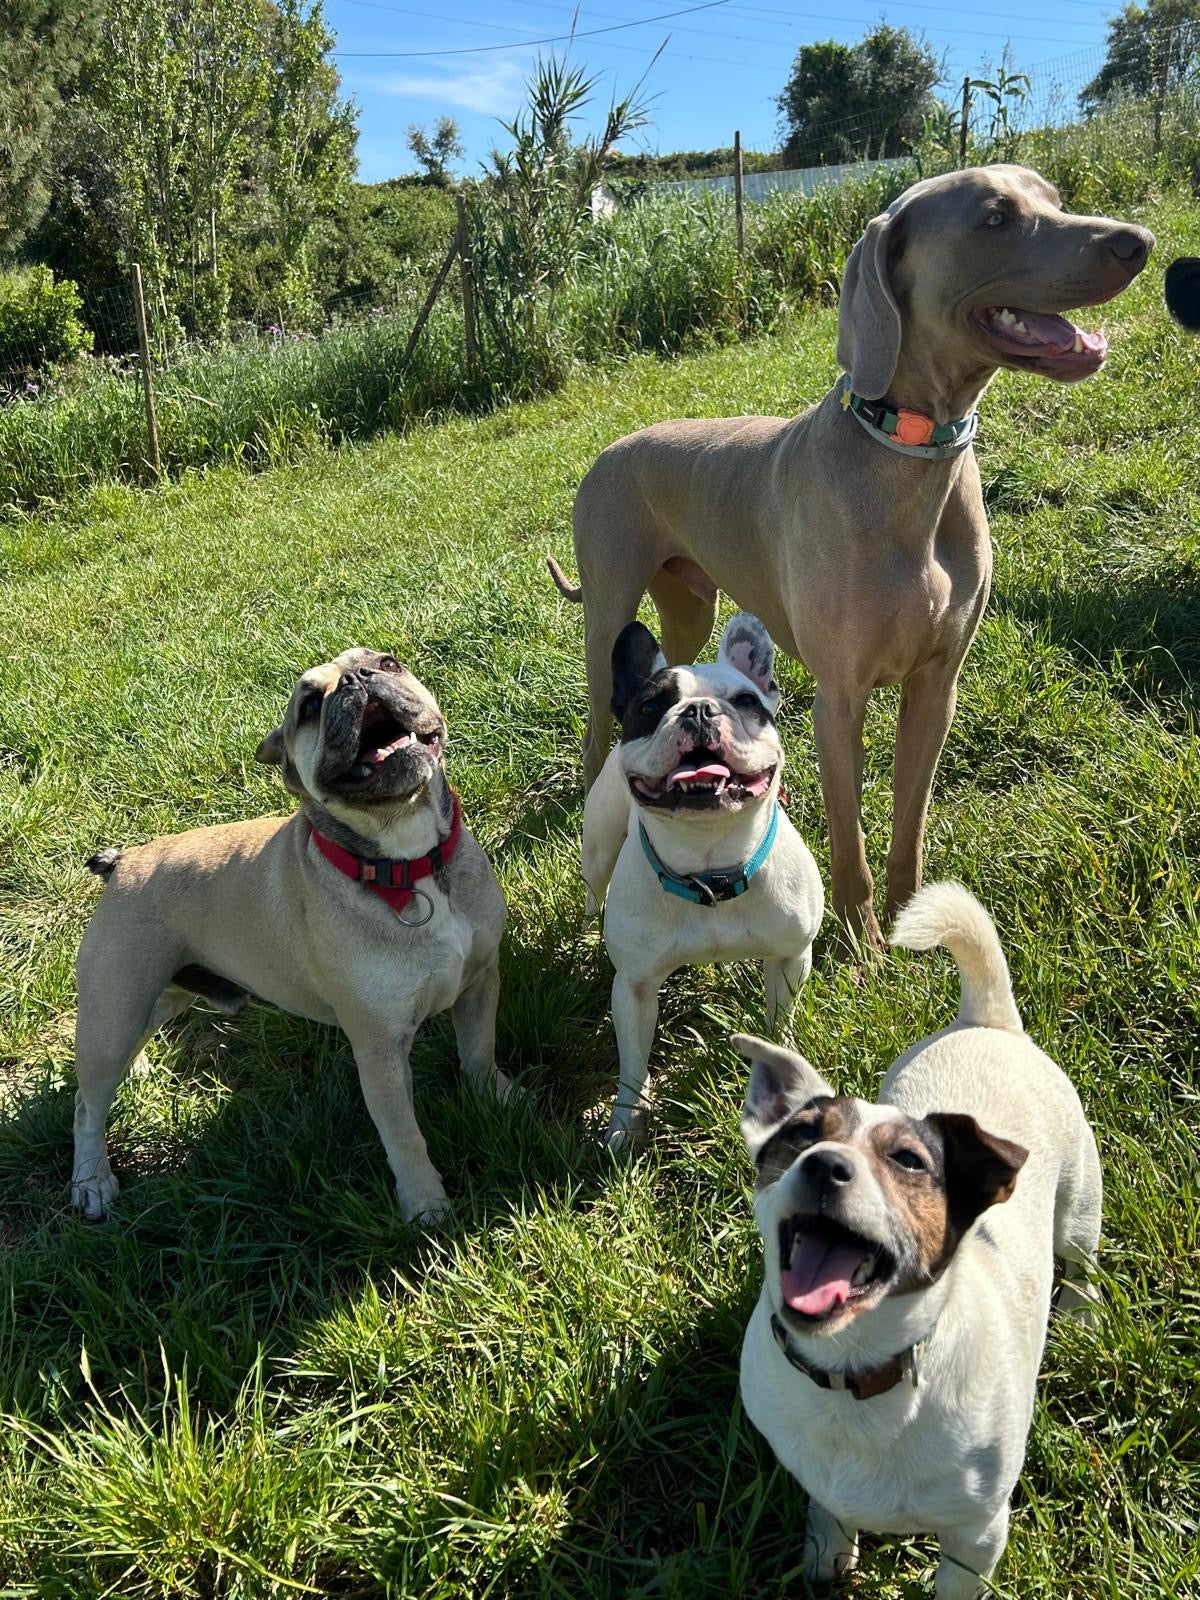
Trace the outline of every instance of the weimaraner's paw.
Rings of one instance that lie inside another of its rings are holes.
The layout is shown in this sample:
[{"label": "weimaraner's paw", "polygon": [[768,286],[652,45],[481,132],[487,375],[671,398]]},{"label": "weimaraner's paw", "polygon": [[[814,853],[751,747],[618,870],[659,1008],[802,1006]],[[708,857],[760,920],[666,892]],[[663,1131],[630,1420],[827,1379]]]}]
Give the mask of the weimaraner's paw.
[{"label": "weimaraner's paw", "polygon": [[111,1203],[116,1200],[120,1191],[118,1181],[112,1173],[106,1157],[94,1162],[88,1163],[86,1168],[77,1166],[71,1185],[71,1203],[89,1222],[102,1219]]}]

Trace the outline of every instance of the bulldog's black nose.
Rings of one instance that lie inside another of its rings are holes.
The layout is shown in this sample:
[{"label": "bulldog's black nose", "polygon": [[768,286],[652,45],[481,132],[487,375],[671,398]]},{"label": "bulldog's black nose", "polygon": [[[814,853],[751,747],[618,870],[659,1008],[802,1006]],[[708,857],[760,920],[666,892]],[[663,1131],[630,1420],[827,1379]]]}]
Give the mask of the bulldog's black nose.
[{"label": "bulldog's black nose", "polygon": [[835,1149],[818,1149],[810,1153],[802,1163],[803,1172],[810,1182],[820,1189],[843,1187],[852,1182],[855,1171],[850,1161]]},{"label": "bulldog's black nose", "polygon": [[685,705],[681,713],[681,720],[690,723],[712,722],[716,721],[720,713],[720,708],[717,700],[694,700]]},{"label": "bulldog's black nose", "polygon": [[1144,228],[1130,226],[1120,229],[1109,238],[1109,247],[1126,268],[1132,272],[1139,271],[1144,265],[1155,242],[1154,235]]},{"label": "bulldog's black nose", "polygon": [[342,674],[339,682],[339,689],[347,688],[355,685],[356,681],[361,683],[363,687],[367,687],[371,679],[376,675],[374,669],[365,666],[355,669],[348,670]]}]

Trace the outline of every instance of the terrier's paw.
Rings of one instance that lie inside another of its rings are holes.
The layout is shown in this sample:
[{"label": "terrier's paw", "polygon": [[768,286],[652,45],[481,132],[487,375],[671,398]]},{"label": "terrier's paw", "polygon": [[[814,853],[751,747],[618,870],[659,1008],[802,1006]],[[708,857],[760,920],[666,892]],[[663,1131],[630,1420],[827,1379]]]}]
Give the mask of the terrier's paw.
[{"label": "terrier's paw", "polygon": [[801,1567],[801,1573],[813,1584],[828,1584],[854,1570],[858,1566],[859,1554],[857,1535],[844,1530],[832,1514],[810,1502]]},{"label": "terrier's paw", "polygon": [[118,1181],[111,1171],[107,1159],[77,1167],[72,1179],[71,1190],[71,1205],[82,1213],[86,1220],[99,1220],[104,1217],[109,1206],[118,1196],[120,1191]]}]

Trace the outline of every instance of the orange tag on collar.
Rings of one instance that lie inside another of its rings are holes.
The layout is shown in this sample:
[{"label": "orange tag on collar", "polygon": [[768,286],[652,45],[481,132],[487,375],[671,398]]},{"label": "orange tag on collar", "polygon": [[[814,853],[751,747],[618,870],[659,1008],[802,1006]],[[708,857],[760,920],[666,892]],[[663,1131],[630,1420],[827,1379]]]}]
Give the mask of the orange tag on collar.
[{"label": "orange tag on collar", "polygon": [[897,408],[897,425],[892,436],[898,442],[909,445],[924,446],[932,443],[935,424],[933,420],[921,413],[905,408]]}]

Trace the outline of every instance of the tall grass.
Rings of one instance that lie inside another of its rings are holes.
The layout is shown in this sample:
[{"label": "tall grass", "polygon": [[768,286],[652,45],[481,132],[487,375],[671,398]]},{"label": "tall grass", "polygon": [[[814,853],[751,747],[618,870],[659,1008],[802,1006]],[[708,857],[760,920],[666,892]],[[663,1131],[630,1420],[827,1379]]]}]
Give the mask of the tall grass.
[{"label": "tall grass", "polygon": [[[779,193],[748,209],[745,255],[737,255],[731,198],[721,194],[653,194],[587,229],[573,256],[570,277],[554,289],[554,317],[539,319],[534,344],[491,337],[484,323],[482,371],[468,374],[460,309],[447,292],[408,363],[403,358],[416,303],[328,333],[318,340],[262,340],[219,350],[194,349],[158,378],[157,399],[164,470],[171,474],[224,461],[256,468],[291,460],[317,444],[356,439],[455,409],[476,410],[557,387],[579,364],[616,360],[647,351],[669,356],[704,342],[726,343],[770,329],[804,304],[834,302],[845,257],[864,226],[916,177],[944,166],[947,153],[933,150],[909,167],[886,169],[811,194]],[[142,398],[136,377],[97,364],[90,379],[45,397],[0,409],[0,515],[44,511],[103,481],[143,481],[148,475]],[[1144,116],[1020,136],[1009,154],[1038,167],[1081,209],[1119,211],[1181,174],[1187,133],[1177,118],[1166,125],[1170,138],[1154,156]]]}]

